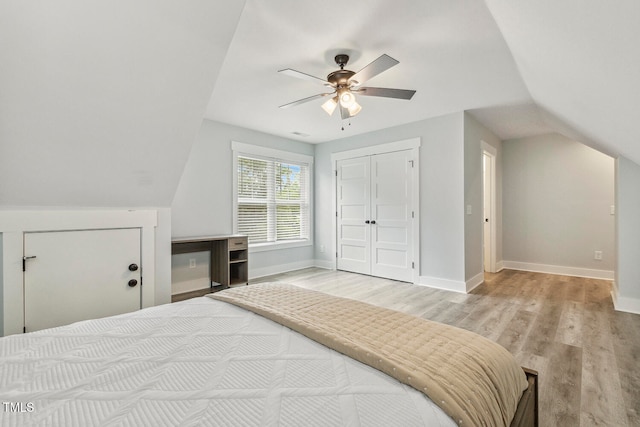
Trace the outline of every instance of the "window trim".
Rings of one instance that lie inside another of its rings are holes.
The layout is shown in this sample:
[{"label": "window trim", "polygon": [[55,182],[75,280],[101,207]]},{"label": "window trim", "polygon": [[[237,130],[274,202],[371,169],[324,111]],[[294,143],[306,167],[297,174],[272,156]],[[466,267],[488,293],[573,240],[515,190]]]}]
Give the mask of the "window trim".
[{"label": "window trim", "polygon": [[314,157],[308,155],[297,153],[293,153],[281,150],[234,141],[232,141],[231,147],[233,152],[232,179],[233,190],[232,199],[232,208],[233,232],[237,234],[238,230],[238,159],[239,156],[257,157],[285,162],[300,163],[307,163],[309,176],[309,239],[289,240],[249,244],[249,248],[250,252],[261,252],[266,251],[309,246],[313,246],[314,226],[314,212],[313,208],[314,194],[314,180],[313,175],[314,167]]}]

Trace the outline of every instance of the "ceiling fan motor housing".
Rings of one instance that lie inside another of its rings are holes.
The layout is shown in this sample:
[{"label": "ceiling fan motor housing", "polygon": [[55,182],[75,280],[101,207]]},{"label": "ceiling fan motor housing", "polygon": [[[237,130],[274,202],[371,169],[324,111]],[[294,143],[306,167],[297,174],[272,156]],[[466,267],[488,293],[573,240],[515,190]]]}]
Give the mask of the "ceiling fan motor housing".
[{"label": "ceiling fan motor housing", "polygon": [[327,80],[332,86],[337,87],[345,87],[349,86],[349,79],[356,73],[349,70],[340,69],[331,73],[327,76]]}]

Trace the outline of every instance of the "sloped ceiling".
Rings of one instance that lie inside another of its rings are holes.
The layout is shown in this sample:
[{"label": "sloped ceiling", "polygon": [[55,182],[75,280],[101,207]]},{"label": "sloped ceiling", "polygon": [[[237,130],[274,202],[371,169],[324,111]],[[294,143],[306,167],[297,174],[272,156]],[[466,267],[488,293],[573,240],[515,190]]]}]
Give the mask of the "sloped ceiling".
[{"label": "sloped ceiling", "polygon": [[[569,0],[560,2],[548,0],[403,0],[297,2],[289,0],[248,0],[206,112],[208,118],[312,143],[331,140],[462,110],[469,111],[503,139],[515,138],[551,132],[559,132],[613,156],[621,154],[640,164],[640,146],[636,123],[640,105],[640,1]],[[337,114],[330,118],[320,109],[321,99],[283,111],[279,105],[323,92],[322,86],[276,73],[278,69],[291,68],[322,78],[336,68],[332,57],[341,51],[353,56],[347,68],[357,71],[385,52],[401,63],[372,79],[369,85],[417,89],[412,101],[359,97],[363,110],[343,130]]]},{"label": "sloped ceiling", "polygon": [[[532,101],[500,32],[484,3],[477,0],[426,0],[400,1],[374,0],[336,1],[248,0],[206,112],[207,118],[311,143],[323,142],[468,109],[491,106],[528,104]],[[322,85],[280,74],[278,70],[290,68],[322,78],[338,68],[333,57],[340,52],[351,56],[346,68],[357,72],[383,54],[387,54],[401,63],[369,80],[365,86],[413,89],[418,91],[411,101],[370,97],[357,97],[363,109],[359,115],[344,123],[344,132],[337,110],[331,118],[320,107],[323,101],[319,99],[293,108],[279,109],[280,105],[327,91]],[[294,131],[307,135],[303,137],[295,136]]]},{"label": "sloped ceiling", "polygon": [[[285,0],[209,1],[131,0],[123,3],[104,0],[68,0],[36,1],[6,0],[0,3],[0,206],[169,206],[202,117],[311,143],[332,140],[463,110],[468,111],[504,139],[557,131],[613,156],[622,155],[640,164],[637,118],[640,108],[640,1],[569,0],[561,2],[546,0],[399,0],[305,1]],[[320,100],[284,110],[277,106],[324,91],[322,86],[276,73],[278,69],[291,68],[323,78],[336,68],[332,58],[339,52],[352,56],[347,68],[357,71],[385,52],[401,63],[369,81],[367,85],[418,90],[412,101],[359,97],[363,111],[347,124],[322,112]]]},{"label": "sloped ceiling", "polygon": [[535,103],[546,118],[546,122],[557,128],[564,128],[565,134],[573,131],[574,135],[569,135],[613,156],[622,155],[640,164],[640,140],[638,122],[640,110],[640,0],[621,0],[613,2],[594,0],[567,0],[563,1],[543,0],[485,0],[511,51],[520,73]]},{"label": "sloped ceiling", "polygon": [[171,0],[124,1],[68,0],[38,1],[2,0],[0,6],[0,206],[170,206],[176,188],[243,7],[242,0],[180,2]]}]

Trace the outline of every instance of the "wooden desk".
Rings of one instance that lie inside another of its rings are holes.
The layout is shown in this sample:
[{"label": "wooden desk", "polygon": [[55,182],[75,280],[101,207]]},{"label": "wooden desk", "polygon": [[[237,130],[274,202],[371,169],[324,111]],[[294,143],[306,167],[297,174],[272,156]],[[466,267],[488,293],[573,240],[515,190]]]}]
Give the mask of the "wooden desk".
[{"label": "wooden desk", "polygon": [[246,285],[248,282],[248,238],[244,235],[217,235],[210,236],[176,239],[172,240],[172,254],[179,254],[206,251],[210,251],[210,271],[209,271],[211,287],[218,287],[222,289],[237,285]]}]

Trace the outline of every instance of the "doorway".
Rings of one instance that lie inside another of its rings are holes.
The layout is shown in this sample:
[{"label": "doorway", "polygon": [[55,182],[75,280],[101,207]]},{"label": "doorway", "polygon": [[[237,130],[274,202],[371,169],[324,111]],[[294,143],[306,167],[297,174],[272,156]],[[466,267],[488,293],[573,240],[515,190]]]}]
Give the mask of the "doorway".
[{"label": "doorway", "polygon": [[497,152],[495,148],[483,141],[482,141],[483,195],[483,264],[485,272],[496,273],[496,236],[497,232],[496,211],[496,156]]}]

